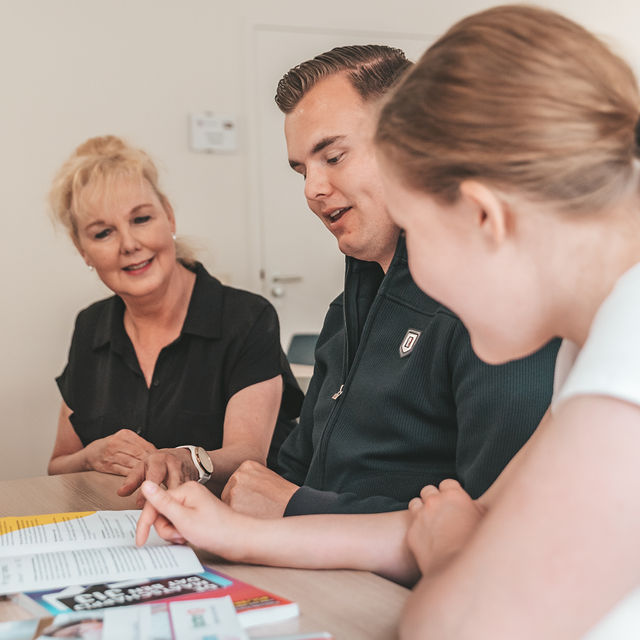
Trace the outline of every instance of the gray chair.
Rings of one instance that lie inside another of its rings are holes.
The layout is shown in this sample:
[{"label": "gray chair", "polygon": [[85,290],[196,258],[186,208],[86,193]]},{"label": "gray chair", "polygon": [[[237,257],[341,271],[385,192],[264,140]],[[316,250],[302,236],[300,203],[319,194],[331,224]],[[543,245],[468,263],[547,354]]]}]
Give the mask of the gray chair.
[{"label": "gray chair", "polygon": [[318,338],[318,334],[304,334],[293,334],[290,341],[287,351],[287,357],[290,363],[295,364],[310,365],[314,365],[315,359],[314,355],[316,343]]}]

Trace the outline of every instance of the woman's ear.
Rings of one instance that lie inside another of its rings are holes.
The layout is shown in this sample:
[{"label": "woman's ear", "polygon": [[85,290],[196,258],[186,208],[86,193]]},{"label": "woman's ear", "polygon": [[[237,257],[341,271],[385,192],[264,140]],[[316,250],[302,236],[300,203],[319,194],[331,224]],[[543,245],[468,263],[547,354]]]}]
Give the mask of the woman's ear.
[{"label": "woman's ear", "polygon": [[161,195],[160,198],[162,206],[166,213],[170,223],[171,232],[175,234],[176,230],[175,217],[173,209],[168,199],[163,195]]},{"label": "woman's ear", "polygon": [[89,261],[86,253],[82,247],[79,238],[75,234],[71,234],[72,241],[78,252],[89,268],[93,268]]},{"label": "woman's ear", "polygon": [[460,188],[461,195],[475,211],[475,221],[478,227],[490,244],[495,245],[501,244],[507,235],[510,212],[505,202],[499,198],[496,191],[477,181],[468,180],[461,183]]}]

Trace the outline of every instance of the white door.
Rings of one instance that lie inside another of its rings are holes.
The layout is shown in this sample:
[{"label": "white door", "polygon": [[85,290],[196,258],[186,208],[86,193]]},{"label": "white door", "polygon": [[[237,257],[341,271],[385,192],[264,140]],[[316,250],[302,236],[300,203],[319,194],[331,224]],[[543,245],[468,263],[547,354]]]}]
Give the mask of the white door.
[{"label": "white door", "polygon": [[293,333],[318,333],[329,303],[343,288],[344,259],[332,235],[307,207],[303,192],[303,178],[288,167],[284,130],[284,117],[275,104],[274,97],[278,81],[291,67],[333,47],[352,44],[385,44],[402,48],[410,59],[417,59],[432,38],[410,35],[341,31],[325,31],[267,26],[255,26],[251,35],[253,61],[251,65],[249,95],[253,102],[250,138],[254,171],[253,175],[252,216],[256,232],[254,244],[256,278],[260,278],[260,290],[275,305],[280,318],[282,341],[285,350]]}]

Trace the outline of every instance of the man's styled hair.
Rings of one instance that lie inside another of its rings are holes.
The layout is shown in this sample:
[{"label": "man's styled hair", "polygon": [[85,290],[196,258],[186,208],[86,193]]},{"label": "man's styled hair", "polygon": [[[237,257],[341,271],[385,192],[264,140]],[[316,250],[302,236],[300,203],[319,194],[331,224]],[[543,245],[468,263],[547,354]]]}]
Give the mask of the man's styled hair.
[{"label": "man's styled hair", "polygon": [[291,112],[308,91],[320,81],[325,78],[338,73],[345,73],[356,90],[364,101],[380,97],[393,86],[405,70],[412,65],[402,50],[382,45],[352,45],[334,48],[294,67],[287,72],[278,83],[275,100],[281,111],[286,114]]}]

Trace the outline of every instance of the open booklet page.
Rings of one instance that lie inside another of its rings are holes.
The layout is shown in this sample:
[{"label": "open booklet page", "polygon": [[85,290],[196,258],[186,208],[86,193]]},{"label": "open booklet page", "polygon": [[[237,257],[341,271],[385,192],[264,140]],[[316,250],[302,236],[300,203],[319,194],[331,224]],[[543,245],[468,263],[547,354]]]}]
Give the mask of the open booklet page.
[{"label": "open booklet page", "polygon": [[186,546],[172,545],[159,538],[154,530],[146,546],[139,548],[135,546],[135,528],[140,510],[48,514],[37,516],[0,518],[0,594],[91,582],[156,577],[177,576],[203,570],[193,550]]}]

